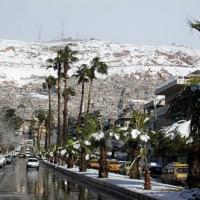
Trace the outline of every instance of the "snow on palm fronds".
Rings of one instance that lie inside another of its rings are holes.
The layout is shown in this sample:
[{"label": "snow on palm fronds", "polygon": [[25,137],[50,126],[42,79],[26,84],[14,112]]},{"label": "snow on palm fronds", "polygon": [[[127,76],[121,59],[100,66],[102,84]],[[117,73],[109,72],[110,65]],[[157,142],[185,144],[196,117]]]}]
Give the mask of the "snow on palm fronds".
[{"label": "snow on palm fronds", "polygon": [[49,153],[50,157],[53,157],[54,153],[53,155],[53,151],[49,151],[51,152]]},{"label": "snow on palm fronds", "polygon": [[140,141],[147,143],[150,138],[146,133],[143,133],[139,135]]},{"label": "snow on palm fronds", "polygon": [[129,132],[126,132],[126,137],[131,138],[129,139],[137,140],[138,138],[139,141],[147,143],[150,138],[147,133],[143,132],[144,131],[140,131],[137,129],[133,129]]},{"label": "snow on palm fronds", "polygon": [[100,140],[105,138],[105,135],[103,131],[101,131],[91,134],[91,138],[92,138],[96,141],[100,141]]},{"label": "snow on palm fronds", "polygon": [[121,139],[120,138],[120,134],[112,131],[110,132],[109,133],[110,137],[113,137],[117,140]]},{"label": "snow on palm fronds", "polygon": [[142,132],[136,129],[132,129],[130,133],[132,138],[132,139],[136,139],[141,133]]},{"label": "snow on palm fronds", "polygon": [[60,151],[60,153],[63,157],[66,153],[68,151],[65,149],[64,149]]},{"label": "snow on palm fronds", "polygon": [[191,120],[187,121],[185,120],[182,120],[178,121],[174,123],[170,126],[164,129],[163,130],[163,131],[166,135],[167,136],[173,139],[174,138],[178,135],[179,135],[183,138],[189,138],[190,134],[190,126]]},{"label": "snow on palm fronds", "polygon": [[74,142],[73,145],[74,149],[78,150],[80,147],[80,142],[78,141]]},{"label": "snow on palm fronds", "polygon": [[[150,119],[147,114],[134,111],[133,114],[132,118],[133,128],[129,128],[128,130],[123,133],[125,134],[123,134],[125,138],[123,139],[128,140],[138,140],[138,141],[147,143],[150,138],[146,132],[145,133],[147,123]],[[122,128],[121,130],[123,130]]]},{"label": "snow on palm fronds", "polygon": [[85,141],[84,142],[86,146],[90,146],[91,144],[91,142],[87,140]]}]

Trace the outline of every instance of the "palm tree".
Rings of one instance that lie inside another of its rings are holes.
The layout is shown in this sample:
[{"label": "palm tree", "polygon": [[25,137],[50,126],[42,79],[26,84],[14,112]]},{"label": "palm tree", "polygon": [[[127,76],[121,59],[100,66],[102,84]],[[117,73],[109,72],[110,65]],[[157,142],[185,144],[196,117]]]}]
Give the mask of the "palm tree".
[{"label": "palm tree", "polygon": [[[37,147],[40,148],[41,133],[41,129],[44,124],[46,128],[47,122],[47,112],[43,110],[39,109],[40,110],[35,110],[33,114],[34,118],[35,117],[37,121],[37,131],[38,129],[37,136]],[[45,148],[47,151],[47,144],[45,144]]]},{"label": "palm tree", "polygon": [[117,141],[121,138],[120,133],[113,129],[114,130],[111,130],[103,131],[101,127],[101,121],[99,125],[98,123],[98,128],[99,128],[97,132],[92,134],[91,136],[91,140],[92,146],[99,149],[99,161],[98,159],[99,166],[99,170],[98,177],[101,178],[107,178],[108,176],[108,155],[107,157],[108,151],[112,150],[113,146],[112,145],[113,138],[116,142]]},{"label": "palm tree", "polygon": [[67,87],[68,72],[70,68],[70,65],[79,60],[78,59],[76,56],[77,52],[78,51],[74,51],[69,48],[69,46],[66,46],[62,51],[61,49],[60,57],[63,69],[63,73],[64,89],[64,101],[63,118],[63,124],[62,137],[61,144],[64,145],[65,143],[66,132],[68,129],[67,119],[68,117],[68,109],[67,104],[68,102]]},{"label": "palm tree", "polygon": [[[75,90],[73,90],[75,89],[71,87],[67,87],[66,90],[63,90],[62,97],[64,98],[65,93],[66,95],[66,105],[68,105],[68,102],[70,98],[70,96],[75,96],[76,94]],[[66,128],[67,130],[66,131],[68,132],[68,116],[66,119],[66,124],[67,124]]]},{"label": "palm tree", "polygon": [[65,147],[67,151],[68,156],[67,161],[67,168],[73,168],[74,162],[75,150],[74,145],[75,141],[72,137],[68,137],[66,141]]},{"label": "palm tree", "polygon": [[88,66],[85,64],[84,64],[76,71],[76,75],[75,73],[74,77],[78,78],[78,84],[81,84],[82,85],[81,94],[80,106],[79,111],[77,123],[79,126],[81,122],[82,109],[83,105],[84,95],[85,83],[87,83],[89,81],[88,76]]},{"label": "palm tree", "polygon": [[200,79],[197,75],[197,77],[190,79],[188,83],[180,93],[181,94],[178,94],[174,100],[170,105],[169,109],[169,113],[173,113],[179,111],[183,112],[182,113],[184,118],[191,120],[190,123],[190,133],[189,137],[190,145],[188,156],[189,173],[188,176],[188,186],[191,187],[199,187],[200,183],[200,160],[199,156],[200,152],[200,106],[199,102],[200,96]]},{"label": "palm tree", "polygon": [[[143,156],[145,163],[145,170],[147,170],[146,161],[146,144],[149,138],[149,137],[146,133],[147,123],[149,119],[147,114],[138,112],[139,111],[134,111],[132,115],[131,126],[123,135],[125,145],[128,149],[130,155],[134,157],[130,159],[134,159],[133,162],[132,168],[130,168],[129,173],[129,177],[132,178],[140,179],[139,166],[139,161],[142,157]],[[145,148],[141,148],[141,143],[144,147]],[[144,156],[140,154],[144,152]]]},{"label": "palm tree", "polygon": [[188,23],[191,28],[196,30],[200,32],[200,21],[198,20],[192,20],[194,21],[189,21]]},{"label": "palm tree", "polygon": [[12,108],[8,107],[4,107],[2,111],[3,111],[4,116],[4,120],[3,121],[8,125],[10,126],[8,127],[12,127],[15,131],[19,129],[23,123],[23,119],[16,114],[16,110]]},{"label": "palm tree", "polygon": [[76,146],[77,144],[77,148],[79,155],[79,171],[81,171],[82,172],[87,170],[86,155],[90,150],[90,154],[91,154],[90,147],[91,149],[91,144],[89,140],[90,140],[91,136],[93,133],[98,131],[99,129],[98,121],[96,117],[92,114],[89,114],[85,116],[84,123],[82,126],[78,126],[77,129],[77,131],[79,134],[78,140]]},{"label": "palm tree", "polygon": [[108,67],[107,64],[103,63],[105,62],[100,61],[100,58],[99,57],[95,57],[91,62],[91,68],[90,66],[88,75],[90,80],[90,84],[89,89],[88,98],[87,113],[89,113],[90,104],[91,98],[91,94],[92,90],[93,80],[96,79],[95,72],[97,72],[101,74],[107,74]]},{"label": "palm tree", "polygon": [[60,116],[61,110],[61,89],[60,91],[61,82],[60,84],[61,78],[61,50],[58,50],[57,53],[57,57],[53,59],[48,59],[47,62],[47,66],[48,64],[47,68],[52,68],[57,71],[57,91],[58,103],[58,107],[57,124],[58,131],[57,134],[57,145],[59,145],[61,141],[61,120]]},{"label": "palm tree", "polygon": [[43,84],[43,88],[46,89],[47,87],[48,91],[48,98],[49,102],[48,117],[48,139],[47,138],[47,135],[45,141],[47,146],[47,140],[48,140],[48,145],[49,147],[51,142],[50,140],[51,136],[52,115],[51,104],[51,90],[55,87],[56,83],[56,78],[50,75],[51,76],[49,76],[46,78],[44,83]]}]

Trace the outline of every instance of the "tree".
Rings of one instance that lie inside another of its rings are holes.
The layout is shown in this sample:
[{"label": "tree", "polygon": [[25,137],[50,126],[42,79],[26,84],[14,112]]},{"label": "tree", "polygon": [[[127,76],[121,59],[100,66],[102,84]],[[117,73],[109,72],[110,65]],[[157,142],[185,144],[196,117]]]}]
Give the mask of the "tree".
[{"label": "tree", "polygon": [[60,115],[61,111],[61,88],[60,90],[61,85],[60,80],[61,82],[61,50],[58,50],[57,53],[57,57],[56,57],[53,59],[48,59],[47,62],[47,69],[50,68],[52,68],[57,71],[57,91],[58,103],[57,124],[57,130],[58,128],[57,135],[57,145],[59,145],[61,141],[61,117],[60,119],[61,113]]},{"label": "tree", "polygon": [[[197,77],[193,78],[190,79],[184,88],[175,98],[173,102],[171,102],[169,109],[169,113],[172,113],[180,111],[183,113],[183,117],[189,120],[191,120],[190,125],[190,133],[189,138],[190,146],[188,156],[188,163],[189,167],[188,182],[189,187],[199,187],[200,185],[200,160],[199,156],[200,152],[200,106],[199,102],[200,96],[200,79],[197,75]],[[179,106],[181,105],[182,107]]]},{"label": "tree", "polygon": [[[150,139],[146,132],[147,132],[147,123],[149,119],[147,114],[138,112],[139,111],[134,111],[132,115],[131,126],[127,131],[125,129],[123,136],[124,143],[126,147],[127,148],[131,158],[132,159],[138,158],[136,163],[134,164],[138,167],[134,167],[129,170],[129,174],[130,178],[135,178],[140,179],[139,166],[139,159],[143,157],[145,164],[146,162],[146,145],[148,140]],[[146,169],[146,164],[144,165],[145,169]]]},{"label": "tree", "polygon": [[[41,133],[41,129],[43,125],[44,125],[47,130],[47,112],[43,110],[39,109],[40,110],[35,110],[33,114],[34,118],[35,117],[37,121],[37,147],[40,148]],[[45,143],[45,150],[47,150],[47,143]],[[47,134],[48,133],[45,133],[45,138]]]},{"label": "tree", "polygon": [[[99,161],[98,159],[99,166],[99,170],[98,177],[101,178],[107,178],[108,176],[108,151],[110,151],[113,149],[113,145],[112,141],[115,140],[115,141],[119,141],[121,137],[120,132],[119,134],[118,129],[114,128],[115,129],[111,130],[104,131],[104,128],[102,122],[102,116],[100,112],[96,111],[93,114],[95,120],[96,128],[93,132],[90,137],[91,145],[92,143],[91,147],[93,147],[93,152],[98,150],[99,152]],[[90,115],[92,114],[87,114]]]},{"label": "tree", "polygon": [[79,152],[79,165],[80,163],[79,171],[86,171],[87,168],[86,157],[87,152],[92,148],[89,139],[90,141],[91,136],[93,133],[98,131],[99,129],[98,121],[95,115],[93,114],[89,114],[85,116],[84,123],[82,126],[77,126],[78,137],[77,148],[76,148]]},{"label": "tree", "polygon": [[73,76],[77,78],[78,78],[78,84],[81,84],[82,87],[81,92],[81,96],[80,105],[78,117],[77,124],[80,125],[81,121],[82,110],[83,104],[84,96],[85,82],[86,84],[89,80],[88,79],[88,69],[87,65],[83,64],[76,72],[77,73]]},{"label": "tree", "polygon": [[63,124],[62,137],[61,144],[64,145],[65,143],[66,134],[68,130],[68,107],[67,102],[68,104],[67,86],[68,72],[72,63],[79,61],[78,60],[77,56],[76,58],[77,51],[74,51],[69,48],[69,46],[66,46],[62,51],[61,49],[60,57],[63,69],[63,74],[64,88],[64,101],[63,118]]},{"label": "tree", "polygon": [[23,123],[23,119],[19,116],[16,114],[16,110],[12,108],[8,107],[4,107],[2,111],[3,111],[4,117],[4,122],[14,129],[15,131],[19,129]]},{"label": "tree", "polygon": [[[49,102],[48,117],[48,133],[45,140],[46,145],[45,145],[47,148],[47,142],[49,147],[50,146],[51,140],[52,123],[52,116],[51,101],[51,90],[55,88],[56,82],[57,81],[56,78],[50,75],[51,76],[49,76],[45,79],[45,83],[43,83],[43,88],[46,89],[47,87],[48,91],[48,98]],[[47,141],[48,139],[48,143]]]},{"label": "tree", "polygon": [[192,20],[194,21],[190,21],[188,22],[190,27],[193,29],[194,29],[200,32],[200,21],[198,20]]},{"label": "tree", "polygon": [[[64,98],[65,93],[66,95],[66,105],[68,105],[68,102],[70,98],[71,97],[76,95],[76,93],[73,87],[67,87],[65,92],[63,89],[62,97]],[[68,134],[69,120],[68,115],[66,119],[67,128],[67,132]]]},{"label": "tree", "polygon": [[95,72],[97,72],[101,74],[107,74],[108,67],[107,64],[103,63],[105,62],[100,61],[100,58],[99,57],[95,57],[91,62],[91,67],[89,69],[88,75],[90,80],[90,84],[89,89],[88,98],[87,113],[89,113],[90,104],[91,98],[91,94],[92,90],[93,80],[96,79]]}]

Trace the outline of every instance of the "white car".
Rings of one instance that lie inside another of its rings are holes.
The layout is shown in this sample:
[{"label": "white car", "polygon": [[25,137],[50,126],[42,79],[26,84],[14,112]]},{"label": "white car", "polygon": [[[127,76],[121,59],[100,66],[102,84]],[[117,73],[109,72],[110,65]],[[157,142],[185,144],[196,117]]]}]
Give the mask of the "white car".
[{"label": "white car", "polygon": [[6,160],[5,156],[0,155],[0,167],[4,167],[5,164],[6,166]]},{"label": "white car", "polygon": [[27,163],[27,168],[35,168],[39,169],[39,162],[37,158],[31,157],[33,158],[28,158]]}]

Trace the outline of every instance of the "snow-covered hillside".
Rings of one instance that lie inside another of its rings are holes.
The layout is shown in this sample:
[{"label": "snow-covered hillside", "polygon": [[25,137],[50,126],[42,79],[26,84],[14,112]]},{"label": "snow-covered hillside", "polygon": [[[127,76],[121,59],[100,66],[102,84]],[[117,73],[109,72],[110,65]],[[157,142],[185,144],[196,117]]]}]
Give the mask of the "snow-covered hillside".
[{"label": "snow-covered hillside", "polygon": [[[195,70],[195,69],[200,68],[200,50],[179,46],[137,46],[130,44],[126,44],[114,43],[96,40],[58,41],[52,42],[38,43],[17,41],[5,40],[0,40],[0,83],[11,80],[15,82],[19,85],[23,85],[30,82],[37,81],[38,77],[47,76],[51,73],[56,73],[51,70],[46,70],[45,65],[46,59],[55,57],[56,53],[56,49],[61,48],[68,44],[73,50],[78,50],[79,54],[78,55],[79,61],[75,66],[82,64],[82,63],[89,64],[93,57],[98,56],[110,66],[108,76],[116,73],[120,75],[134,73],[138,73],[148,72],[153,75],[157,72],[165,73],[169,73],[173,75],[184,75]],[[72,68],[70,74],[73,74],[76,68]]]}]

